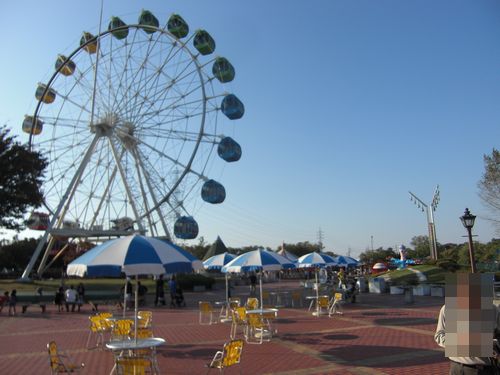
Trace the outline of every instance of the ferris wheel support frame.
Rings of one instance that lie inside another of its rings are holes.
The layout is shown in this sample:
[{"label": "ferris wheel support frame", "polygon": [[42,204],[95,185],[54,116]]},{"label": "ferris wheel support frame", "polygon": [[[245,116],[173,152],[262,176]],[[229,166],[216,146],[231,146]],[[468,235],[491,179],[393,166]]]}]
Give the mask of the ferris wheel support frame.
[{"label": "ferris wheel support frame", "polygon": [[131,193],[129,185],[125,177],[125,172],[123,171],[123,167],[121,163],[121,159],[118,158],[117,152],[115,146],[108,136],[108,141],[110,145],[114,159],[121,177],[123,183],[125,188],[126,193],[130,202],[131,207],[134,213],[135,218],[140,231],[144,233],[144,229],[142,225],[142,221],[140,219],[135,202]]},{"label": "ferris wheel support frame", "polygon": [[[33,254],[20,279],[27,281],[36,261],[40,254],[43,247],[47,241],[50,232],[54,227],[54,223],[60,225],[68,206],[69,199],[75,192],[77,183],[90,160],[91,156],[100,137],[97,133],[91,143],[82,161],[82,163],[77,170],[60,202],[56,211],[55,211],[47,229],[46,229]],[[47,246],[38,269],[38,274],[43,270],[52,246]],[[53,245],[53,241],[54,237],[51,236],[50,244]]]},{"label": "ferris wheel support frame", "polygon": [[171,237],[166,223],[155,193],[153,187],[151,183],[149,174],[144,166],[144,164],[136,147],[132,148],[132,154],[134,155],[139,166],[144,176],[146,183],[151,194],[151,197],[155,206],[162,226],[168,240],[171,241]]}]

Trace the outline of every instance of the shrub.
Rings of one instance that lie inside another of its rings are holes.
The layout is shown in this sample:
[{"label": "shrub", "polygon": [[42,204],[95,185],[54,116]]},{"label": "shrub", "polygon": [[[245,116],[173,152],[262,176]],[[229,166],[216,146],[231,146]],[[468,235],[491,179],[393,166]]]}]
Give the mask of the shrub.
[{"label": "shrub", "polygon": [[205,286],[206,289],[211,289],[213,284],[215,283],[215,278],[209,277],[199,274],[178,274],[177,279],[178,285],[184,290],[193,290],[193,286]]},{"label": "shrub", "polygon": [[436,261],[436,265],[441,268],[449,272],[456,272],[459,268],[460,270],[460,265],[457,264],[454,260],[448,259],[441,259]]}]

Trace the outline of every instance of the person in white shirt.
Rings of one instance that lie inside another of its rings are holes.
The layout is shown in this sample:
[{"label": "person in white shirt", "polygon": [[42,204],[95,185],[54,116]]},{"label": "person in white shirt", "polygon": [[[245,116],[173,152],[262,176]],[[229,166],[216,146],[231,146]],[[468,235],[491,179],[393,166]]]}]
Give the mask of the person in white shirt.
[{"label": "person in white shirt", "polygon": [[[495,366],[496,362],[496,355],[493,348],[493,338],[500,335],[500,308],[493,304],[493,279],[491,274],[462,274],[451,275],[447,279],[445,304],[440,311],[434,339],[438,345],[445,348],[445,355],[450,361],[450,375],[493,375],[497,374]],[[448,315],[448,325],[445,323]]]},{"label": "person in white shirt", "polygon": [[72,284],[65,292],[66,311],[69,312],[69,305],[71,305],[71,311],[74,313],[77,300],[77,293]]}]

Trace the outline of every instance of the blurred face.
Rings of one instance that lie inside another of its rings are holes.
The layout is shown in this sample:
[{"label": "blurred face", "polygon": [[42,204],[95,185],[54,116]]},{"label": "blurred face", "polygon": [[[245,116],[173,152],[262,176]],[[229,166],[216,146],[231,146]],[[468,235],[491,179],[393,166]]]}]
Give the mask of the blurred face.
[{"label": "blurred face", "polygon": [[483,357],[488,357],[492,355],[492,344],[494,327],[495,313],[493,306],[493,278],[491,274],[475,274],[459,273],[446,275],[446,295],[445,302],[446,306],[445,325],[445,357],[468,357],[472,356]]}]

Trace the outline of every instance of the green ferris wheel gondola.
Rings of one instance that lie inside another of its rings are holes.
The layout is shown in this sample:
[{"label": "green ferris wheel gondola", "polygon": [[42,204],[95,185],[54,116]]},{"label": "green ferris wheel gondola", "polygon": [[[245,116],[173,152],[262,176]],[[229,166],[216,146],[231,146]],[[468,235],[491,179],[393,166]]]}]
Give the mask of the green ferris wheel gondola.
[{"label": "green ferris wheel gondola", "polygon": [[157,18],[149,11],[147,10],[143,10],[140,15],[138,23],[142,26],[141,27],[146,33],[151,34],[155,32],[158,28],[159,26],[159,22]]},{"label": "green ferris wheel gondola", "polygon": [[203,55],[207,55],[210,54],[215,51],[216,46],[215,41],[206,30],[198,30],[195,35],[193,43],[195,48]]},{"label": "green ferris wheel gondola", "polygon": [[227,59],[223,57],[217,57],[214,62],[212,68],[212,72],[217,79],[222,83],[230,82],[234,79],[235,75],[235,70],[231,63]]},{"label": "green ferris wheel gondola", "polygon": [[176,37],[180,39],[180,38],[184,38],[189,32],[189,27],[185,20],[179,15],[177,14],[172,14],[168,21],[167,25],[168,31]]},{"label": "green ferris wheel gondola", "polygon": [[111,31],[111,33],[115,38],[120,40],[125,38],[128,36],[129,30],[126,24],[118,17],[112,17],[110,22],[108,26],[108,31]]}]

